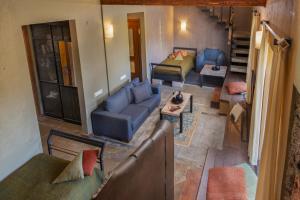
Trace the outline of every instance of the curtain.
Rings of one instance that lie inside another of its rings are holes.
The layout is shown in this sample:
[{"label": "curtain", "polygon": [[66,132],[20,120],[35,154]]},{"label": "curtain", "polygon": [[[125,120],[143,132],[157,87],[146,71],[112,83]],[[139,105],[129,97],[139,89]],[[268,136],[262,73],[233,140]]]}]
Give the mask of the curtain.
[{"label": "curtain", "polygon": [[258,156],[258,160],[262,159],[261,158],[262,149],[265,132],[267,116],[269,99],[270,88],[271,78],[271,72],[274,56],[274,52],[272,48],[269,44],[270,44],[271,37],[269,37],[268,40],[269,41],[267,45],[266,43],[266,61],[264,79],[263,95],[262,100],[261,117],[260,124],[261,124],[260,128],[259,143]]},{"label": "curtain", "polygon": [[259,150],[261,135],[261,125],[262,113],[263,97],[265,78],[266,67],[268,59],[269,45],[268,41],[269,39],[269,34],[266,30],[264,26],[262,32],[262,39],[261,46],[259,54],[259,59],[256,71],[256,81],[253,101],[252,106],[251,118],[250,131],[248,151],[250,162],[253,165],[257,165],[259,157]]},{"label": "curtain", "polygon": [[249,53],[247,71],[247,75],[246,79],[247,85],[247,89],[246,100],[248,104],[251,104],[252,96],[252,71],[255,71],[257,65],[257,61],[258,51],[255,47],[256,39],[256,33],[259,29],[260,25],[260,16],[258,13],[254,12],[253,15],[252,20],[251,37]]},{"label": "curtain", "polygon": [[262,155],[260,165],[260,169],[256,196],[256,200],[280,200],[283,175],[285,162],[289,119],[292,94],[293,82],[294,79],[291,65],[288,65],[286,61],[286,56],[287,52],[278,45],[274,45],[273,42],[268,42],[273,52],[273,56],[270,68],[270,87],[268,91],[269,98],[267,106],[265,132],[262,148]]}]

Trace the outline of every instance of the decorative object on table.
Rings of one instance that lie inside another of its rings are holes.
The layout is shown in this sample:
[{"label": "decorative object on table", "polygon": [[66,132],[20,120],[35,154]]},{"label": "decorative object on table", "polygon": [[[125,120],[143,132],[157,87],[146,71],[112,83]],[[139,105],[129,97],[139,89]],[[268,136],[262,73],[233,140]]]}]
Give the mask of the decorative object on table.
[{"label": "decorative object on table", "polygon": [[219,71],[220,70],[220,66],[218,65],[214,65],[216,66],[212,66],[212,70],[215,71]]},{"label": "decorative object on table", "polygon": [[180,109],[182,107],[178,106],[170,106],[169,109],[169,111],[174,112]]},{"label": "decorative object on table", "polygon": [[200,73],[200,84],[201,88],[204,84],[207,86],[214,86],[212,87],[219,86],[223,86],[224,81],[227,74],[227,66],[225,66],[217,65],[218,66],[219,70],[213,70],[216,66],[216,65],[206,64],[205,64]]},{"label": "decorative object on table", "polygon": [[[193,110],[193,96],[191,95],[192,94],[179,92],[178,95],[175,94],[169,98],[164,107],[161,109],[160,113],[160,117],[161,121],[163,119],[163,115],[175,117],[179,117],[180,121],[180,133],[184,132],[183,131],[183,113],[185,108],[188,104],[190,101],[190,111],[192,114]],[[181,105],[179,110],[178,108],[177,110],[172,112],[169,108],[172,106],[174,106],[173,100],[177,101],[178,103],[178,100],[175,100],[178,98],[179,100],[182,99]],[[178,97],[177,98],[175,97],[178,96]]]},{"label": "decorative object on table", "polygon": [[177,105],[182,103],[184,101],[183,94],[182,96],[181,91],[179,91],[177,95],[172,98],[172,103]]}]

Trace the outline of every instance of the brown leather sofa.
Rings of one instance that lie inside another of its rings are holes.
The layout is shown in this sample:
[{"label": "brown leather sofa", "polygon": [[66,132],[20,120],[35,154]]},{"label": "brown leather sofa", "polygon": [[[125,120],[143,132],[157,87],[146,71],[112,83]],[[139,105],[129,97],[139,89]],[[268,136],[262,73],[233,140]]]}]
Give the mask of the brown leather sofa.
[{"label": "brown leather sofa", "polygon": [[173,126],[167,121],[160,121],[152,135],[142,143],[138,149],[133,153],[113,171],[110,177],[96,197],[97,200],[174,200],[174,143]]}]

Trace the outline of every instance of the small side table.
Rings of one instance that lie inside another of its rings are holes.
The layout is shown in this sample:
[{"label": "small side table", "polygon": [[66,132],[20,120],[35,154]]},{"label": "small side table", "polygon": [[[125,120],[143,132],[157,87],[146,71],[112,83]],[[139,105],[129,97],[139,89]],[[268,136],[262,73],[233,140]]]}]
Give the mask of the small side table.
[{"label": "small side table", "polygon": [[[166,104],[160,111],[160,118],[162,121],[164,115],[175,117],[179,117],[180,121],[180,133],[184,132],[183,131],[183,116],[184,110],[188,103],[189,101],[190,103],[190,111],[192,114],[193,110],[193,95],[188,93],[185,93],[181,92],[182,96],[183,94],[183,99],[184,99],[182,103],[177,105],[172,103],[172,98],[177,95],[177,93],[173,94],[168,100]],[[177,110],[172,112],[170,109],[171,106],[180,106],[180,109]]]},{"label": "small side table", "polygon": [[220,70],[216,71],[212,70],[213,67],[215,67],[215,65],[211,65],[206,64],[203,68],[200,73],[200,86],[202,87],[204,84],[210,86],[222,86],[224,82],[227,72],[227,66],[220,66]]}]

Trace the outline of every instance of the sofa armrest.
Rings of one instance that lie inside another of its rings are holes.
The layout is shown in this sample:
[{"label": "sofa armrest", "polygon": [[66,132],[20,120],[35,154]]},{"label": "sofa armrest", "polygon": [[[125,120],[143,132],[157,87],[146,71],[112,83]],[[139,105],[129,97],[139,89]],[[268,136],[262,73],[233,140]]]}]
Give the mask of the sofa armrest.
[{"label": "sofa armrest", "polygon": [[160,94],[161,92],[161,88],[159,84],[155,85],[153,85],[151,86],[152,90],[153,93],[156,94]]},{"label": "sofa armrest", "polygon": [[112,138],[117,139],[128,142],[132,137],[132,128],[131,117],[127,115],[115,113],[110,112],[97,109],[97,110],[93,111],[91,115],[92,124],[93,130],[95,135],[102,136],[106,136]]},{"label": "sofa armrest", "polygon": [[196,71],[199,71],[197,72],[201,71],[205,63],[205,54],[203,50],[200,54],[199,53],[196,59]]},{"label": "sofa armrest", "polygon": [[225,56],[223,52],[221,52],[218,56],[217,58],[216,65],[221,66],[225,65]]}]

